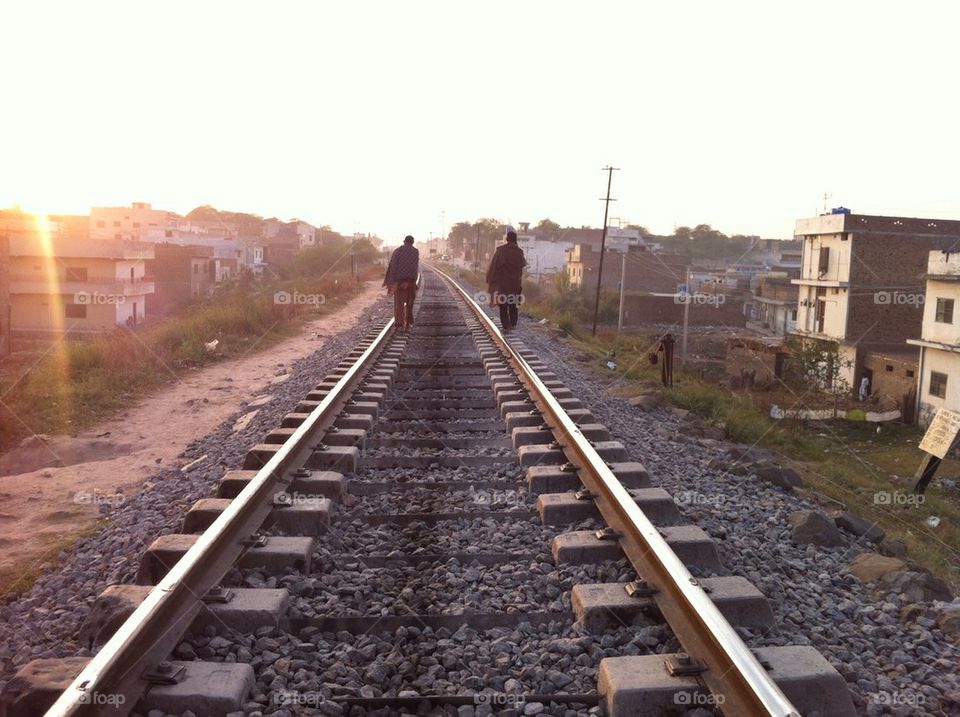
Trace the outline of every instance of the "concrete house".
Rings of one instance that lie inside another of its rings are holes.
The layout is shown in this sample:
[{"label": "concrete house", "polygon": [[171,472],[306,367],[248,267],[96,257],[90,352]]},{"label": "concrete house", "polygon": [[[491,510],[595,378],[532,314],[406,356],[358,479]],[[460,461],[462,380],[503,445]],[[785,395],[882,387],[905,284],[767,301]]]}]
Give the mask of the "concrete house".
[{"label": "concrete house", "polygon": [[93,239],[110,239],[134,241],[149,241],[148,233],[169,227],[176,217],[167,211],[153,209],[149,203],[135,202],[129,207],[92,207],[89,217],[89,237]]},{"label": "concrete house", "polygon": [[50,236],[33,221],[22,221],[16,226],[6,223],[9,246],[9,297],[11,328],[13,332],[28,334],[59,333],[87,333],[109,330],[119,326],[133,327],[146,319],[146,296],[154,292],[154,283],[146,277],[146,261],[154,256],[153,245],[125,240],[101,240]]},{"label": "concrete house", "polygon": [[147,274],[153,277],[155,284],[155,292],[147,297],[147,308],[151,315],[157,316],[165,314],[184,304],[206,297],[211,290],[214,283],[213,247],[159,243],[154,245],[154,258],[146,260]]},{"label": "concrete house", "polygon": [[919,339],[908,339],[906,343],[919,347],[917,387],[918,420],[921,424],[927,425],[940,406],[960,412],[960,253],[931,251],[928,258],[925,297],[921,335]]},{"label": "concrete house", "polygon": [[854,388],[872,370],[863,363],[868,352],[888,353],[902,351],[906,340],[920,338],[925,275],[930,251],[960,247],[960,221],[859,215],[850,213],[835,213],[796,221],[795,235],[804,242],[800,278],[792,281],[799,289],[795,335],[803,339],[819,339],[836,345],[845,364],[840,376]]}]

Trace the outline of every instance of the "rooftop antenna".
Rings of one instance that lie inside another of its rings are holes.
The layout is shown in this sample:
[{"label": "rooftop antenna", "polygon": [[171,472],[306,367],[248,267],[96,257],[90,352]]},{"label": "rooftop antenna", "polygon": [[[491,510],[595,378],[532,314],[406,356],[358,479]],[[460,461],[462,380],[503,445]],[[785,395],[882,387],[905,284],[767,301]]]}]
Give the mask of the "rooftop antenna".
[{"label": "rooftop antenna", "polygon": [[828,200],[833,196],[824,191],[823,198],[824,202],[823,207],[823,212],[825,215],[828,211]]}]

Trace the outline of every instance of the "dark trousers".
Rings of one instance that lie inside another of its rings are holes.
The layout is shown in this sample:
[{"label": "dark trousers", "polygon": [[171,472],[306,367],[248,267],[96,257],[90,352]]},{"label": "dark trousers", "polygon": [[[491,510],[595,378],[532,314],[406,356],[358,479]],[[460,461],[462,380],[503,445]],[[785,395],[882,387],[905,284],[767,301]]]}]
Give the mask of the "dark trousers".
[{"label": "dark trousers", "polygon": [[398,328],[409,327],[413,325],[413,307],[417,289],[415,281],[405,281],[397,284],[394,291],[395,301],[395,323]]},{"label": "dark trousers", "polygon": [[509,329],[516,327],[518,320],[518,307],[520,300],[520,294],[497,294],[497,302],[499,306],[500,320],[502,328]]}]

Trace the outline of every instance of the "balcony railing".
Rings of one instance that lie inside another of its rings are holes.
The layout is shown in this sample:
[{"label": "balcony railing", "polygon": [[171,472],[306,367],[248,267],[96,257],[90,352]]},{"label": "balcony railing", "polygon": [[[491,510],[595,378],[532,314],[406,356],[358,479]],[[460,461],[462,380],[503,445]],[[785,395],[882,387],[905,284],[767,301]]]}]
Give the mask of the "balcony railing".
[{"label": "balcony railing", "polygon": [[75,281],[63,279],[55,279],[51,281],[44,278],[33,276],[10,276],[10,294],[49,294],[56,293],[60,294],[97,293],[106,295],[127,296],[150,294],[155,292],[155,284],[153,280],[137,279],[132,282],[106,279],[95,279],[83,281]]}]

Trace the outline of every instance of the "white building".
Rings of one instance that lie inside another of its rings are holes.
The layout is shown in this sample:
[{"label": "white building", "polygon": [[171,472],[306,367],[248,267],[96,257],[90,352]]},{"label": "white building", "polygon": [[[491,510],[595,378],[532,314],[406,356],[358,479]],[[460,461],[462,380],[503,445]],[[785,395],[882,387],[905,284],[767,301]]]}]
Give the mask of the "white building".
[{"label": "white building", "polygon": [[142,241],[148,240],[148,232],[168,227],[174,220],[176,216],[166,211],[153,209],[149,203],[136,202],[130,207],[92,207],[89,218],[89,238],[100,239]]},{"label": "white building", "polygon": [[921,338],[907,340],[908,344],[920,347],[918,378],[918,420],[923,425],[927,425],[940,406],[960,412],[960,314],[957,310],[960,305],[960,254],[953,254],[942,251],[930,251],[926,279],[926,287]]},{"label": "white building", "polygon": [[542,240],[530,235],[519,235],[517,241],[518,245],[524,252],[527,264],[526,271],[531,277],[538,279],[542,276],[563,272],[566,266],[566,252],[573,248],[574,244],[564,240],[556,241]]}]

